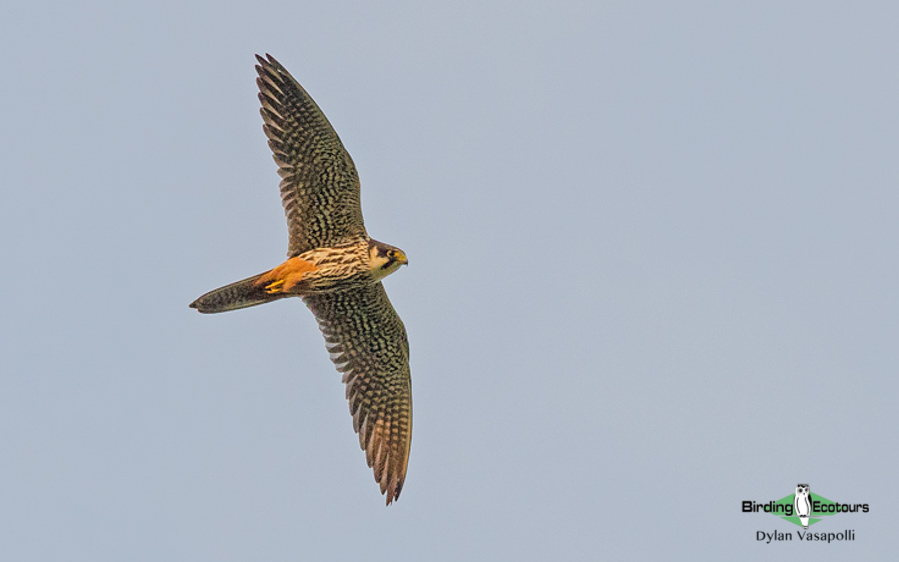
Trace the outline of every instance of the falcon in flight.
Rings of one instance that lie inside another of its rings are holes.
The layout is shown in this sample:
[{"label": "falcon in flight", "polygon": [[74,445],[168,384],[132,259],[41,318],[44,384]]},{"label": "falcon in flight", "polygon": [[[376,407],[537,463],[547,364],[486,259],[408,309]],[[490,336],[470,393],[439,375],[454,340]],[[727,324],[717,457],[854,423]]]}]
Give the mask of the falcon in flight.
[{"label": "falcon in flight", "polygon": [[288,259],[275,268],[206,293],[189,305],[202,313],[217,313],[253,306],[287,297],[300,296],[316,318],[331,358],[343,379],[355,430],[387,504],[399,497],[405,478],[411,442],[412,408],[408,342],[404,325],[389,301],[381,280],[408,262],[403,250],[370,238],[364,226],[360,202],[360,185],[355,165],[327,118],[300,84],[271,55],[257,56],[257,81],[264,130],[281,178],[280,190],[289,230]]}]

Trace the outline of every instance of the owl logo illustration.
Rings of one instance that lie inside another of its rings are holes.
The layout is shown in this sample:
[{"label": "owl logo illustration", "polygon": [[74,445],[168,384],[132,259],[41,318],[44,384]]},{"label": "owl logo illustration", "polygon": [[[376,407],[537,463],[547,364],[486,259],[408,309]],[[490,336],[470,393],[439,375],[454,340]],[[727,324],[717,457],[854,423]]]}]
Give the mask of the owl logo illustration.
[{"label": "owl logo illustration", "polygon": [[809,484],[797,484],[795,492],[794,503],[795,513],[799,516],[800,522],[804,529],[808,529],[809,523],[809,516],[811,512],[810,489]]}]

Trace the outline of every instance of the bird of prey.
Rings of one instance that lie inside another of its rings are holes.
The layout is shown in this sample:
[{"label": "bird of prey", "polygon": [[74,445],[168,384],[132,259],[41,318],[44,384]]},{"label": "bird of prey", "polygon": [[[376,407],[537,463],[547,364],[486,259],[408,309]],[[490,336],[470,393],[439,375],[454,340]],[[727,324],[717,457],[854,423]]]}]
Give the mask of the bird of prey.
[{"label": "bird of prey", "polygon": [[263,127],[281,177],[280,190],[289,230],[288,259],[275,268],[206,293],[189,305],[202,313],[216,313],[254,306],[286,297],[300,296],[317,320],[332,361],[343,376],[353,424],[387,505],[399,497],[405,478],[411,442],[412,411],[408,340],[404,326],[388,299],[381,280],[409,261],[401,249],[369,238],[364,226],[360,202],[360,185],[355,165],[327,118],[300,84],[271,55],[257,56],[257,80]]}]

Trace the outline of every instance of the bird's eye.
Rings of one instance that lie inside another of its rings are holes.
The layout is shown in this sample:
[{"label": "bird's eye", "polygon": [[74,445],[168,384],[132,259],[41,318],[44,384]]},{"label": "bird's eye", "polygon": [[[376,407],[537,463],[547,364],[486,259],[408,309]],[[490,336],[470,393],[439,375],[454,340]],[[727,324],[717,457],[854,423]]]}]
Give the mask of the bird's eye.
[{"label": "bird's eye", "polygon": [[393,250],[388,250],[386,254],[388,258],[393,259],[395,256],[395,251]]}]

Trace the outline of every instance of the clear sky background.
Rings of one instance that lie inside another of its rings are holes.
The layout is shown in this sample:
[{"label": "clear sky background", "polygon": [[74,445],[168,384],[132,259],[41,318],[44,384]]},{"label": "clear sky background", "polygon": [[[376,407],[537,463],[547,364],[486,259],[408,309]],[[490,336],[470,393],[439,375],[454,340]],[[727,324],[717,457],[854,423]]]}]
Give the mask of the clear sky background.
[{"label": "clear sky background", "polygon": [[[0,10],[2,85],[0,92],[0,286],[5,297],[0,319],[0,560],[23,561],[453,560],[746,559],[801,556],[845,560],[895,556],[899,344],[899,5],[895,2],[188,2],[6,2]],[[288,242],[275,171],[258,115],[253,54],[275,55],[318,101],[350,151],[361,176],[365,222],[372,236],[405,249],[411,263],[384,283],[410,334],[414,395],[414,438],[406,486],[398,503],[386,509],[353,432],[343,389],[310,312],[296,299],[217,316],[201,316],[186,306],[201,293],[280,264]],[[814,532],[857,531],[852,544],[763,544],[755,532],[799,529],[771,515],[740,513],[742,500],[773,501],[791,493],[798,481],[830,500],[870,504],[871,512],[822,521]]]}]

